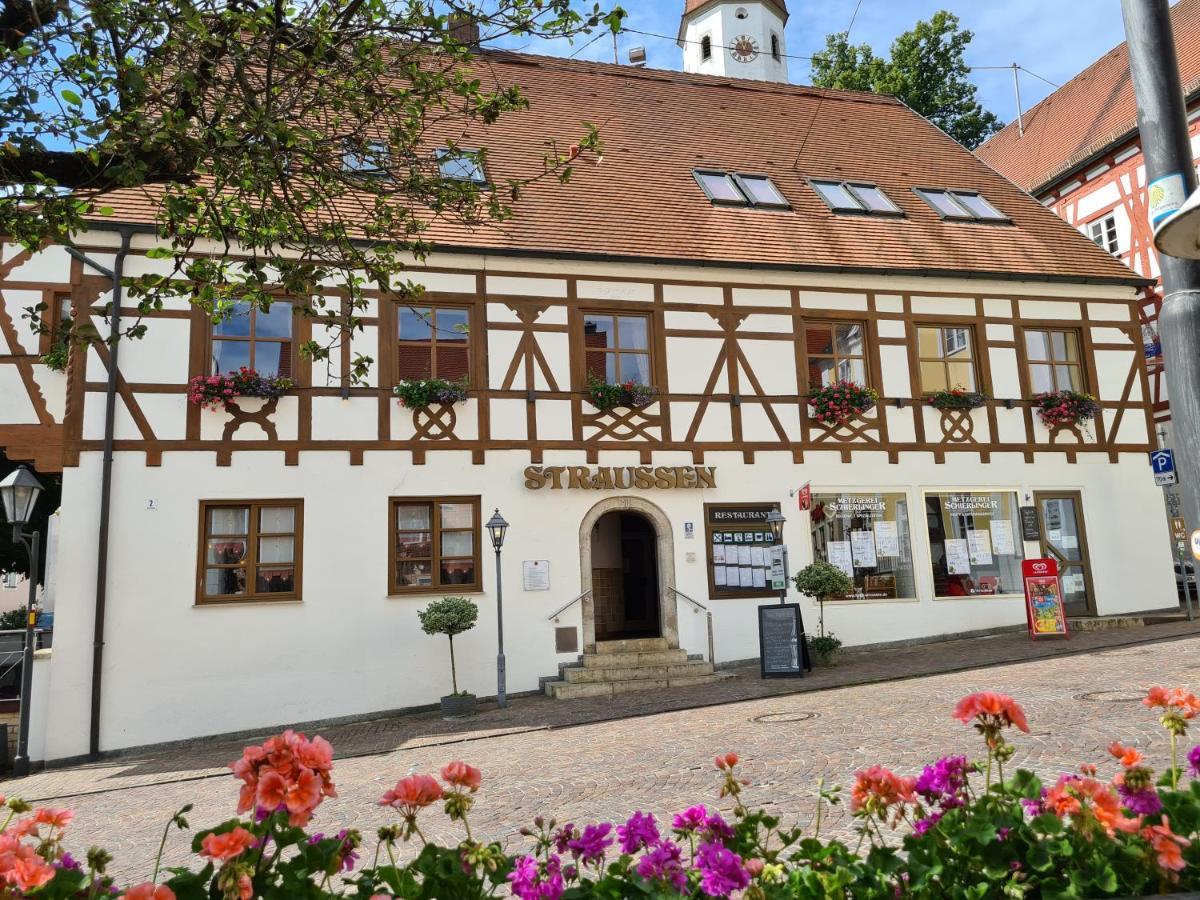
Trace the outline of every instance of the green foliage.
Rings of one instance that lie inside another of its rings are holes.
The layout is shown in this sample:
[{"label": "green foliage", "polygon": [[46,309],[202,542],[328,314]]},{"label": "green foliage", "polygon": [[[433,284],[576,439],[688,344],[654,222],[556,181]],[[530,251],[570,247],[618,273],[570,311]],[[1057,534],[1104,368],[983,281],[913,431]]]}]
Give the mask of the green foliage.
[{"label": "green foliage", "polygon": [[799,592],[820,602],[835,597],[839,597],[849,593],[854,589],[854,581],[837,567],[829,563],[818,560],[806,567],[794,576],[793,580]]},{"label": "green foliage", "polygon": [[423,631],[428,635],[443,634],[451,637],[469,630],[475,626],[478,616],[478,606],[467,597],[447,597],[432,602],[424,609],[419,611],[418,615]]},{"label": "green foliage", "polygon": [[894,96],[936,125],[965,147],[973,149],[1003,127],[1003,123],[976,100],[977,88],[969,80],[969,70],[963,55],[974,35],[968,30],[961,30],[957,16],[943,10],[935,13],[929,21],[920,21],[909,31],[898,36],[892,44],[890,59],[878,58],[869,45],[851,45],[845,32],[827,35],[825,49],[814,54],[812,62],[812,82],[816,86],[867,91]]},{"label": "green foliage", "polygon": [[938,410],[970,410],[980,408],[986,405],[988,399],[986,395],[975,391],[969,391],[961,387],[956,387],[951,389],[930,392],[926,398],[929,404]]},{"label": "green foliage", "polygon": [[808,638],[809,649],[821,664],[831,664],[836,661],[842,650],[843,642],[831,632]]},{"label": "green foliage", "polygon": [[630,380],[617,384],[608,383],[589,371],[587,378],[585,394],[589,402],[599,410],[606,411],[621,407],[632,408],[640,408],[654,401],[654,389],[646,385]]},{"label": "green foliage", "polygon": [[425,408],[435,404],[448,405],[465,401],[468,395],[468,382],[465,376],[460,380],[452,382],[441,379],[403,380],[392,389],[403,406],[413,409]]},{"label": "green foliage", "polygon": [[424,609],[417,612],[423,631],[428,635],[443,634],[448,636],[450,644],[450,658],[452,674],[452,694],[458,696],[467,696],[468,692],[460,692],[457,687],[456,669],[453,640],[455,635],[462,633],[474,627],[478,617],[478,606],[467,597],[446,597],[432,602]]},{"label": "green foliage", "polygon": [[26,626],[26,610],[24,606],[0,613],[0,630],[23,630]]},{"label": "green foliage", "polygon": [[[374,288],[405,301],[421,293],[404,275],[407,263],[428,255],[427,229],[440,220],[472,226],[505,220],[527,185],[540,180],[569,181],[575,164],[600,152],[600,134],[590,122],[564,123],[577,134],[547,135],[543,158],[515,173],[490,173],[489,185],[445,176],[433,152],[439,142],[454,151],[458,134],[487,166],[486,127],[530,104],[518,84],[498,83],[451,25],[450,14],[475,15],[485,42],[513,34],[573,40],[598,29],[619,29],[621,9],[577,8],[571,0],[458,0],[440,5],[410,0],[308,0],[299,4],[216,0],[11,0],[0,5],[0,231],[33,252],[47,241],[70,244],[88,225],[114,213],[108,192],[143,188],[159,200],[156,246],[145,255],[170,262],[169,269],[125,278],[127,297],[138,309],[111,340],[145,334],[144,315],[184,297],[218,321],[242,301],[263,310],[279,295],[291,297],[327,339],[304,342],[300,352],[311,360],[338,360]],[[373,360],[357,354],[347,376],[364,379]],[[337,284],[344,297],[331,297],[327,284]]]}]

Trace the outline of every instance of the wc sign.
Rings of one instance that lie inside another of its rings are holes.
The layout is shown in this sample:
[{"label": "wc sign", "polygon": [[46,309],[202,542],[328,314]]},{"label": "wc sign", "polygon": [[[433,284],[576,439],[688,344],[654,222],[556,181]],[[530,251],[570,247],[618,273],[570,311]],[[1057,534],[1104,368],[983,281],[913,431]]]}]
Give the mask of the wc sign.
[{"label": "wc sign", "polygon": [[1170,486],[1178,483],[1178,479],[1173,451],[1169,449],[1161,449],[1150,453],[1150,462],[1154,475],[1156,486]]}]

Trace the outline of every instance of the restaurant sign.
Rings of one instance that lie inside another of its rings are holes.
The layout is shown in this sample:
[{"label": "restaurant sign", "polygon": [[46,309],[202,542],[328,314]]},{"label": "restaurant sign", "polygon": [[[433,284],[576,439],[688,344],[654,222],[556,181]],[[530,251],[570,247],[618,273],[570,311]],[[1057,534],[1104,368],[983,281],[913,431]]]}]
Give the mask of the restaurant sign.
[{"label": "restaurant sign", "polygon": [[715,466],[684,466],[668,467],[546,466],[530,465],[524,469],[524,484],[527,489],[536,490],[548,487],[552,490],[572,489],[599,490],[630,490],[716,488]]}]

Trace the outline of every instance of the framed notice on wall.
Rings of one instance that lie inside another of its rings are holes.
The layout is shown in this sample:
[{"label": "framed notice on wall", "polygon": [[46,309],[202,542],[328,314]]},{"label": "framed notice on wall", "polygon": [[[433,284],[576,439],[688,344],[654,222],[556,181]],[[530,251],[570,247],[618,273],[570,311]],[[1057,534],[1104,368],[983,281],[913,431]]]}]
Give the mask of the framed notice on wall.
[{"label": "framed notice on wall", "polygon": [[710,598],[762,598],[775,596],[779,590],[772,587],[772,549],[774,542],[772,531],[766,520],[770,512],[779,509],[779,505],[770,503],[745,503],[741,504],[705,504],[705,538]]},{"label": "framed notice on wall", "polygon": [[1029,634],[1034,639],[1045,637],[1069,637],[1057,564],[1054,559],[1035,559],[1024,561],[1022,565]]}]

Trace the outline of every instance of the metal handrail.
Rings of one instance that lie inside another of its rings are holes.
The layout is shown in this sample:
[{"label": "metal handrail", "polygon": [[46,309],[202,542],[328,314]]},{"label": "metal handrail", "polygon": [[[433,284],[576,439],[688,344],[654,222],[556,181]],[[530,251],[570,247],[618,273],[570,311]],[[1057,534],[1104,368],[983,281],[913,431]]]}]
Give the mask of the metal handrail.
[{"label": "metal handrail", "polygon": [[692,604],[695,608],[697,613],[702,611],[706,614],[707,626],[708,648],[708,660],[711,665],[715,665],[715,650],[712,612],[705,606],[676,588],[668,584],[668,589],[678,597],[680,597]]},{"label": "metal handrail", "polygon": [[547,621],[556,621],[561,614],[575,603],[580,601],[591,594],[593,590],[589,589],[584,591],[565,604],[547,617]]},{"label": "metal handrail", "polygon": [[673,586],[668,586],[668,589],[678,596],[686,600],[695,606],[700,610],[705,612],[709,612],[709,608],[679,590]]}]

